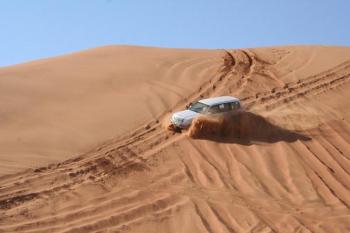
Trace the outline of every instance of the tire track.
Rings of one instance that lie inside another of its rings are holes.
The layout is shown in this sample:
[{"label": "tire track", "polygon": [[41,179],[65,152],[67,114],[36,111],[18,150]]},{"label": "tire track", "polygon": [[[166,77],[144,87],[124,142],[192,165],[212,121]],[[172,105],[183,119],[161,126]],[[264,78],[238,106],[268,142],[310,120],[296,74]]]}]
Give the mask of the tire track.
[{"label": "tire track", "polygon": [[[86,184],[103,185],[107,180],[137,172],[150,170],[156,153],[163,148],[181,140],[181,137],[165,130],[161,125],[161,121],[168,113],[162,113],[153,120],[144,124],[130,133],[106,142],[95,149],[87,153],[60,163],[13,175],[0,178],[0,208],[6,212],[14,210],[24,204],[35,200],[44,201],[43,197],[50,197],[74,190],[78,187]],[[6,230],[31,231],[64,231],[70,232],[79,231],[99,231],[111,228],[121,230],[123,225],[130,226],[136,222],[147,221],[149,214],[154,214],[156,218],[166,218],[173,211],[186,205],[186,201],[174,194],[170,194],[163,199],[151,198],[146,205],[132,202],[122,210],[118,208],[118,198],[108,199],[108,194],[97,197],[102,201],[98,204],[94,203],[84,208],[78,208],[68,212],[60,212],[50,217],[25,221],[17,225],[1,225]],[[282,103],[289,103],[333,89],[348,82],[350,78],[350,60],[334,68],[303,80],[293,83],[288,83],[285,87],[273,89],[269,92],[259,92],[254,95],[246,97],[241,101],[250,109],[261,103],[267,109],[277,108]],[[247,50],[236,50],[232,52],[226,52],[227,57],[215,76],[203,84],[199,89],[176,104],[173,108],[182,108],[188,101],[223,93],[231,86],[242,90],[252,82],[251,76],[255,71],[256,65],[260,62],[253,53]],[[310,165],[311,157],[318,159],[328,171],[341,169],[338,160],[334,159],[331,168],[327,166],[329,158],[319,157],[303,143],[298,142],[299,150],[308,151],[308,159],[301,158],[308,173],[315,190],[322,189],[328,189],[327,194],[319,194],[325,198],[325,204],[332,204],[334,199],[327,197],[330,192],[335,198],[348,207],[348,200],[338,193],[338,188],[330,187],[326,179],[321,175],[323,168],[315,168]],[[185,158],[180,154],[179,157],[185,169],[178,174],[169,173],[165,177],[181,181],[185,175],[193,184],[201,183],[196,174],[193,158]],[[233,187],[234,183],[229,181],[221,171],[222,167],[212,160],[192,143],[202,161],[216,173],[217,181],[221,181],[224,187],[239,190],[240,188]],[[253,175],[254,180],[267,195],[273,196],[261,181],[258,174],[250,170],[240,158],[235,158],[234,162]],[[210,232],[217,232],[210,224],[204,211],[193,201],[194,209],[206,230]],[[234,232],[234,228],[216,211],[214,207],[209,205],[212,215],[216,216],[214,220],[228,232]],[[270,221],[264,212],[255,209],[256,216],[263,223],[272,230],[277,230],[275,224]],[[338,145],[331,143],[334,151],[348,159],[343,151]],[[156,185],[169,185],[170,181],[166,180],[157,180]],[[39,184],[48,184],[49,189],[40,189]],[[212,179],[212,174],[206,174],[206,179]],[[325,153],[331,153],[328,146]],[[242,179],[242,173],[235,179]],[[248,206],[255,206],[246,200]],[[339,177],[333,176],[337,182]],[[120,198],[130,198],[130,195]],[[347,142],[343,137],[343,144]],[[70,229],[64,228],[68,225]]]},{"label": "tire track", "polygon": [[252,108],[259,104],[263,106],[264,108],[269,110],[277,107],[283,104],[294,102],[302,98],[310,96],[318,95],[322,93],[333,89],[348,82],[350,79],[350,61],[347,61],[325,72],[320,73],[319,75],[311,76],[293,83],[288,83],[282,88],[274,88],[269,92],[257,92],[254,96],[250,96],[243,98],[243,102],[244,102],[248,109]]}]

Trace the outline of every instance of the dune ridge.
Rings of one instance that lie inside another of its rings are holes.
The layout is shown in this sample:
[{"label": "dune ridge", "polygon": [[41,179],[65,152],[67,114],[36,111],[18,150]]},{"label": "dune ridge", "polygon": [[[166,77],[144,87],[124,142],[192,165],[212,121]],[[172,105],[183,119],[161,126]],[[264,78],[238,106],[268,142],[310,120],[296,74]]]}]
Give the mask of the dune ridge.
[{"label": "dune ridge", "polygon": [[[124,120],[125,131],[113,131],[114,138],[104,134],[91,139],[102,141],[97,146],[84,146],[77,150],[87,150],[76,156],[59,156],[53,152],[56,162],[50,163],[49,155],[43,162],[43,166],[9,172],[0,177],[0,232],[345,232],[349,231],[350,145],[349,102],[350,48],[311,46],[286,46],[266,48],[212,51],[152,49],[124,47],[123,58],[130,52],[137,55],[150,53],[157,68],[151,71],[150,62],[135,72],[150,71],[149,76],[137,81],[141,88],[151,82],[160,88],[150,89],[158,93],[139,100],[150,110],[128,112],[124,117],[132,118],[137,112],[142,116],[135,122]],[[163,124],[171,112],[183,108],[189,101],[217,95],[232,95],[240,97],[247,113],[250,140],[218,140],[214,137],[205,137],[200,140],[192,139],[185,134],[179,134],[167,131]],[[102,56],[100,62],[106,60],[111,49],[120,54],[119,48],[101,48],[93,51],[91,64],[96,63],[95,56]],[[275,141],[251,123],[257,122],[265,128],[274,129]],[[98,126],[109,127],[114,121],[106,119],[111,112],[104,112],[99,120],[106,123]],[[0,70],[0,75],[13,72],[21,66]],[[165,78],[154,82],[152,72]],[[86,59],[90,53],[85,51],[80,59]],[[259,130],[263,134],[255,135],[253,129]],[[132,90],[124,94],[132,96]],[[178,91],[178,95],[166,95]],[[157,99],[164,96],[163,103]],[[176,85],[171,80],[176,77]],[[130,55],[129,61],[136,57]],[[95,75],[101,71],[96,68]],[[124,111],[131,110],[124,106]]]}]

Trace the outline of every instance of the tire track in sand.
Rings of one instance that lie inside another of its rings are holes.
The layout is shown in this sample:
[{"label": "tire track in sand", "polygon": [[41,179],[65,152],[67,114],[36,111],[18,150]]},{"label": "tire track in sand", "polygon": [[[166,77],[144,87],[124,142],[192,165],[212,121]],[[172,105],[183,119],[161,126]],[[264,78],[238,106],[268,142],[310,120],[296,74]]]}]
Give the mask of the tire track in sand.
[{"label": "tire track in sand", "polygon": [[[167,131],[161,126],[161,119],[167,115],[163,112],[154,120],[146,123],[130,133],[109,141],[95,149],[77,157],[64,162],[13,175],[0,178],[0,206],[3,213],[16,214],[16,209],[27,208],[36,209],[33,201],[45,203],[44,196],[51,198],[77,190],[85,185],[101,185],[109,189],[108,182],[121,176],[126,177],[131,173],[144,172],[151,170],[157,154],[165,145],[169,146],[176,142],[181,141],[182,137]],[[168,194],[162,198],[150,196],[148,203],[143,203],[145,199],[138,200],[142,203],[131,202],[129,207],[116,205],[118,198],[130,198],[129,194],[115,198],[111,197],[107,190],[107,194],[100,195],[101,205],[93,203],[85,208],[81,207],[69,212],[61,210],[53,215],[46,218],[35,218],[12,225],[1,220],[0,229],[24,231],[92,231],[105,230],[110,228],[121,229],[123,225],[129,227],[139,221],[147,221],[150,214],[163,212],[165,216],[171,216],[171,212],[184,205],[188,205],[186,200],[174,194]],[[250,108],[254,107],[258,104],[262,104],[268,109],[277,107],[284,103],[292,102],[310,95],[317,95],[322,92],[331,90],[347,82],[349,78],[349,70],[350,62],[346,62],[336,67],[322,73],[294,83],[288,83],[286,87],[274,89],[267,93],[263,92],[247,97],[241,101]],[[197,91],[180,101],[174,108],[181,108],[189,101],[222,93],[230,86],[244,89],[249,83],[256,61],[250,52],[239,50],[228,56],[228,59],[213,78],[204,83]],[[303,158],[305,168],[309,173],[316,190],[321,189],[328,190],[321,192],[330,205],[335,202],[347,202],[346,196],[338,194],[339,187],[328,187],[328,179],[323,178],[324,169],[321,165],[316,168],[310,166],[311,161],[316,161],[311,152],[306,152],[307,150],[298,142],[297,148],[307,153],[307,159]],[[208,232],[218,232],[210,226],[210,221],[215,221],[225,232],[231,232],[234,228],[216,212],[212,210],[210,219],[205,215],[206,208],[195,204],[194,208]],[[195,168],[186,160],[182,161],[188,165],[179,175],[188,175],[190,181],[195,184],[199,182],[194,174]],[[279,229],[263,211],[254,210],[260,220],[273,230]],[[199,160],[203,159],[207,161],[209,170],[218,171],[218,180],[225,181],[218,166],[208,159],[197,156]],[[335,143],[336,151],[346,151],[346,145],[340,146]],[[176,176],[175,171],[170,171],[168,177]],[[163,184],[161,180],[155,182],[160,188]],[[329,195],[334,188],[336,191],[335,196]],[[254,203],[246,203],[250,206],[254,206]],[[65,224],[69,225],[70,229],[65,228]],[[259,181],[259,177],[255,174],[255,178]],[[243,166],[245,161],[239,161]],[[214,182],[215,186],[221,182]],[[6,215],[0,214],[0,218]],[[335,175],[332,179],[336,179]]]}]

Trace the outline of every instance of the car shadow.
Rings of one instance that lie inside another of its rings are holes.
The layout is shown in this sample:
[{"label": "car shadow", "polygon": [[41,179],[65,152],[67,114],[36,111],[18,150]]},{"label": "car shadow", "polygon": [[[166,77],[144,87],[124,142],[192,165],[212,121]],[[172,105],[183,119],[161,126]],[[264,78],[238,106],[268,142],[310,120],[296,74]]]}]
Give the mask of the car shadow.
[{"label": "car shadow", "polygon": [[281,141],[292,142],[299,140],[306,141],[311,139],[311,138],[301,133],[285,129],[270,122],[262,116],[251,112],[239,112],[217,116],[202,116],[194,119],[187,133],[192,138],[196,139],[209,140],[224,143],[235,143],[248,145],[259,142],[268,143],[273,143]]}]

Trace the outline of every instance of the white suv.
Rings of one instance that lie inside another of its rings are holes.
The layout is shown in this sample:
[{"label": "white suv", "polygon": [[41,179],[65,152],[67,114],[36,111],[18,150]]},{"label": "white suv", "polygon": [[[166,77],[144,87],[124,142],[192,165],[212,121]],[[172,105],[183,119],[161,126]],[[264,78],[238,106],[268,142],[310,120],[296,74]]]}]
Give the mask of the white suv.
[{"label": "white suv", "polygon": [[201,114],[205,115],[210,114],[215,114],[235,111],[240,110],[241,107],[239,99],[234,97],[228,96],[219,96],[221,97],[216,97],[205,99],[200,100],[197,102],[192,103],[188,106],[186,110],[174,113],[171,118],[171,122],[174,127],[180,129],[188,128],[191,124],[192,120],[197,116]]}]

